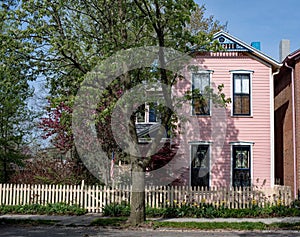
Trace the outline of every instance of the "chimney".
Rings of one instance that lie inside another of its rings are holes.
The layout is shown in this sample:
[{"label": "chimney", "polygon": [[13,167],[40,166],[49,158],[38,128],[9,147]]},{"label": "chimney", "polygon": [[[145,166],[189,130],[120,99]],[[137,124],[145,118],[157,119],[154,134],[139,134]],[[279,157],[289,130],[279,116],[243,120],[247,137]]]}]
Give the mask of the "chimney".
[{"label": "chimney", "polygon": [[286,39],[282,39],[280,42],[279,51],[279,62],[282,62],[290,53],[290,40]]}]

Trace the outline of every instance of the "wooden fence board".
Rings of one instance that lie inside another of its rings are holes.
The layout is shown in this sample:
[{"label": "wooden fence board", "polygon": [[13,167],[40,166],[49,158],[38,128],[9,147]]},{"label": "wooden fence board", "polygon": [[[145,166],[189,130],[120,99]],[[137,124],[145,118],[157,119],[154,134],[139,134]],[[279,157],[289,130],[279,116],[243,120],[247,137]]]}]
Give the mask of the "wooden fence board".
[{"label": "wooden fence board", "polygon": [[[216,207],[223,206],[230,208],[248,208],[254,205],[263,206],[270,205],[290,205],[292,201],[291,188],[286,186],[275,186],[274,188],[262,189],[257,189],[248,187],[244,188],[221,188],[213,187],[209,188],[199,187],[175,186],[150,186],[145,188],[145,201],[147,206],[155,208],[160,208],[172,205],[180,205],[184,204],[197,205],[210,204]],[[130,203],[130,196],[131,186],[123,185],[111,187],[94,185],[92,186],[84,185],[84,181],[81,185],[38,185],[16,184],[0,184],[0,204],[5,205],[21,205],[34,203],[38,203],[44,205],[48,203],[64,202],[70,204],[77,204],[84,208],[89,212],[96,213],[101,213],[106,205],[113,203]]]}]

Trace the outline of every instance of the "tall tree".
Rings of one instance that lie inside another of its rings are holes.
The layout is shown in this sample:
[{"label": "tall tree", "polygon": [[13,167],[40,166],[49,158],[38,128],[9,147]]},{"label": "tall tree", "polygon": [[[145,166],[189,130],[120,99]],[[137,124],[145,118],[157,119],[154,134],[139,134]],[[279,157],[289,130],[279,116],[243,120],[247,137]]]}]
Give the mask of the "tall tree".
[{"label": "tall tree", "polygon": [[[173,1],[167,1],[153,0],[149,1],[139,0],[134,1],[140,12],[141,17],[146,23],[148,32],[153,35],[151,45],[158,45],[160,48],[158,55],[158,64],[160,67],[155,77],[162,85],[162,89],[163,99],[168,105],[172,105],[172,97],[171,88],[175,85],[178,75],[164,69],[168,62],[166,53],[164,47],[172,48],[189,55],[193,54],[193,50],[216,50],[218,45],[212,43],[213,33],[217,30],[226,28],[226,26],[219,24],[219,22],[214,20],[212,16],[208,18],[204,18],[205,7],[200,7],[191,0]],[[138,159],[132,159],[132,170],[136,172],[137,176],[132,178],[137,181],[133,182],[133,189],[138,191],[132,192],[131,199],[131,211],[130,220],[132,224],[139,224],[145,219],[144,206],[145,194],[144,189],[141,189],[144,183],[144,176],[145,168],[151,160],[151,157],[143,157],[142,162]],[[172,127],[173,119],[175,115],[172,108],[164,106],[159,111],[161,119],[161,123],[163,127]],[[160,130],[160,133],[150,149],[150,154],[157,149],[160,139],[163,135],[163,130]],[[226,103],[224,99],[221,103]]]},{"label": "tall tree", "polygon": [[[33,0],[29,1],[21,1],[21,5],[16,11],[16,21],[20,22],[22,36],[27,39],[35,49],[30,61],[34,64],[34,68],[47,79],[50,92],[52,105],[58,106],[67,101],[68,106],[72,106],[76,94],[84,77],[98,62],[106,59],[120,50],[146,45],[161,46],[158,58],[158,64],[161,68],[153,72],[143,69],[137,69],[122,75],[107,88],[106,96],[99,101],[99,126],[106,127],[110,122],[110,118],[113,106],[124,92],[146,80],[154,80],[168,86],[163,88],[164,100],[171,103],[171,93],[170,89],[176,82],[176,76],[163,68],[167,62],[165,58],[163,47],[169,47],[188,54],[192,45],[194,50],[198,48],[202,49],[211,47],[212,31],[224,27],[212,18],[207,19],[200,14],[206,9],[197,7],[193,0],[120,0],[116,1],[104,0],[64,0],[44,1]],[[131,213],[130,220],[133,226],[145,220],[145,213],[144,192],[141,188],[144,182],[144,172],[152,157],[147,154],[141,157],[130,155],[133,174],[141,175],[132,179],[133,189],[139,190],[132,193],[131,202]],[[160,108],[162,126],[169,126],[174,116],[171,108]],[[132,138],[137,142],[138,138],[136,131],[134,116],[129,121]],[[64,123],[57,127],[65,131],[56,135],[63,134],[70,132],[65,119],[60,119],[57,123]],[[109,144],[106,148],[108,153],[117,145],[114,139],[109,137]],[[149,149],[154,151],[159,144],[155,141]],[[99,140],[106,142],[102,133],[98,131]],[[204,22],[197,25],[197,18]],[[193,15],[194,22],[190,22]],[[112,134],[108,129],[107,134]]]},{"label": "tall tree", "polygon": [[24,156],[22,153],[22,149],[25,142],[25,138],[30,129],[30,122],[32,119],[31,113],[28,108],[26,100],[32,95],[32,91],[29,86],[28,81],[32,79],[31,66],[28,62],[28,56],[30,52],[26,46],[26,44],[19,39],[16,32],[17,26],[16,22],[12,21],[10,18],[12,11],[16,3],[15,1],[4,1],[0,9],[0,152],[1,182],[7,182],[9,173],[9,165],[13,163],[17,163],[21,161]]}]

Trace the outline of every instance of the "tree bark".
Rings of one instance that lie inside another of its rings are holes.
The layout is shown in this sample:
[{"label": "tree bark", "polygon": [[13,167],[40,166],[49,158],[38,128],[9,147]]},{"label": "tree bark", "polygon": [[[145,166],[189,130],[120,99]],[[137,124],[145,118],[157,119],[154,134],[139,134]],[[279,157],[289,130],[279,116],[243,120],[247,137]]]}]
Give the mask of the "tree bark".
[{"label": "tree bark", "polygon": [[146,220],[145,205],[145,175],[144,171],[143,162],[138,160],[132,164],[132,187],[131,196],[130,209],[131,209],[129,221],[132,226],[135,226],[142,223]]}]

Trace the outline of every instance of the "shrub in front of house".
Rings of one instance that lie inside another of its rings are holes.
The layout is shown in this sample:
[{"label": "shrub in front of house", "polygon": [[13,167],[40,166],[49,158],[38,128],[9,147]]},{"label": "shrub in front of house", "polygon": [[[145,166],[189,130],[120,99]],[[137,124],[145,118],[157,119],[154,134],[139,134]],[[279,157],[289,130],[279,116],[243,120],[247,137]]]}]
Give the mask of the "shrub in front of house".
[{"label": "shrub in front of house", "polygon": [[122,203],[120,204],[114,203],[113,203],[106,205],[103,209],[103,216],[119,217],[120,216],[129,216],[130,214],[130,206],[126,204]]},{"label": "shrub in front of house", "polygon": [[50,204],[50,203],[45,205],[37,204],[15,205],[10,206],[8,205],[1,205],[0,208],[0,214],[38,214],[43,215],[41,214],[56,215],[82,215],[86,213],[86,210],[82,208],[77,205],[69,205],[65,203],[58,203]]},{"label": "shrub in front of house", "polygon": [[[201,203],[197,204],[195,203],[191,204],[183,202],[184,203],[176,203],[176,205],[170,205],[163,208],[158,208],[146,207],[146,216],[149,217],[177,218],[183,217],[204,218],[236,218],[265,217],[275,217],[296,216],[300,216],[300,209],[294,206],[288,207],[290,206],[277,205],[262,207],[257,206],[259,205],[253,205],[249,208],[237,209],[232,209],[221,205],[221,206],[216,207],[210,204]],[[129,206],[125,204],[110,204],[104,207],[103,212],[104,216],[129,216],[130,212]]]}]

